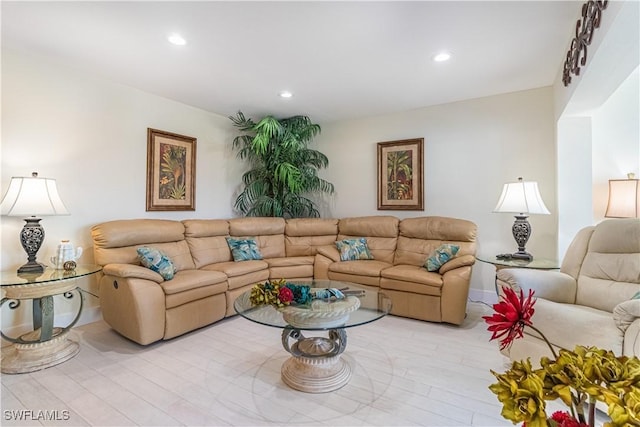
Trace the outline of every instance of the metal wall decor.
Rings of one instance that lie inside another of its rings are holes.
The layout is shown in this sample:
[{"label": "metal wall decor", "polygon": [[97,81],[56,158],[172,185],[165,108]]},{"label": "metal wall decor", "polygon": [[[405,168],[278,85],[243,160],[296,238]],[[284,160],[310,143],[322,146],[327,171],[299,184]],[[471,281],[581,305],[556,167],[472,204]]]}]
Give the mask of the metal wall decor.
[{"label": "metal wall decor", "polygon": [[578,19],[576,26],[576,33],[575,37],[572,41],[565,60],[563,70],[563,82],[565,87],[571,83],[571,74],[580,75],[580,67],[585,65],[587,60],[587,48],[591,43],[594,30],[600,26],[602,11],[607,8],[608,0],[588,0],[582,7],[582,14],[581,19]]}]

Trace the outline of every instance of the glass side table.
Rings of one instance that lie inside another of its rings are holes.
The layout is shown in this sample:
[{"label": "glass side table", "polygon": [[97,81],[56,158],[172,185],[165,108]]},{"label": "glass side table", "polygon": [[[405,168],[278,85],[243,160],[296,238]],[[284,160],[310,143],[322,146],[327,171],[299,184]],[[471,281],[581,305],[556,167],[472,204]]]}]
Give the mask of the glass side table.
[{"label": "glass side table", "polygon": [[[73,271],[58,270],[48,267],[41,273],[19,274],[15,271],[4,271],[0,273],[3,297],[0,301],[0,310],[7,304],[10,310],[18,309],[23,300],[32,300],[32,314],[33,330],[17,337],[10,337],[0,330],[1,337],[13,344],[3,348],[0,366],[1,372],[10,374],[31,372],[54,366],[72,358],[80,351],[78,343],[68,338],[68,332],[77,322],[81,314],[83,306],[82,289],[76,285],[76,279],[98,273],[103,267],[96,265],[78,265]],[[75,292],[79,298],[79,308],[74,320],[65,327],[54,327],[54,295],[61,295],[65,298],[72,299]]]},{"label": "glass side table", "polygon": [[500,269],[507,268],[523,268],[543,270],[556,270],[560,268],[560,263],[556,260],[541,258],[533,258],[533,260],[511,259],[499,259],[494,255],[477,255],[476,258],[478,261],[494,265],[496,272],[494,284],[497,295],[498,293],[498,279],[497,274]]}]

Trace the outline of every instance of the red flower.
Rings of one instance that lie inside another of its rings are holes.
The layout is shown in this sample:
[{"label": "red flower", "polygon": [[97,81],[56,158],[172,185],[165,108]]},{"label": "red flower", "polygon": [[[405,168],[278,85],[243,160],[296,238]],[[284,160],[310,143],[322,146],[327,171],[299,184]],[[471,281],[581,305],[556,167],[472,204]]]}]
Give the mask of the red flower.
[{"label": "red flower", "polygon": [[[556,422],[558,427],[589,427],[589,425],[584,423],[580,423],[567,412],[557,411],[552,414],[552,416],[547,420],[551,421],[551,420]],[[526,422],[523,422],[522,427],[527,427]]]},{"label": "red flower", "polygon": [[567,412],[557,411],[552,414],[550,419],[557,422],[558,427],[588,427],[588,424],[580,423]]},{"label": "red flower", "polygon": [[279,289],[278,297],[281,302],[285,304],[286,304],[290,303],[293,299],[294,296],[292,290],[285,286],[284,286]]},{"label": "red flower", "polygon": [[534,293],[531,289],[526,300],[521,289],[519,297],[512,288],[504,287],[502,301],[492,306],[495,312],[492,316],[482,316],[490,327],[486,328],[493,333],[491,339],[502,338],[500,342],[500,349],[508,348],[512,343],[514,339],[523,337],[524,325],[532,326],[531,318],[534,313],[533,306],[536,300],[532,298]]}]

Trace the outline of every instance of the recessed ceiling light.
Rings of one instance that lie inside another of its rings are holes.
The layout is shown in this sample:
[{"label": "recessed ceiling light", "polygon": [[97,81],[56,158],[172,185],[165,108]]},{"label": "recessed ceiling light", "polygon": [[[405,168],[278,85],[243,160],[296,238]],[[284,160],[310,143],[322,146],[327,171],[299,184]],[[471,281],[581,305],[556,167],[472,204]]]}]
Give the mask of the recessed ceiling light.
[{"label": "recessed ceiling light", "polygon": [[181,46],[186,44],[186,40],[181,36],[178,34],[174,34],[176,33],[172,34],[168,37],[168,41],[173,44]]},{"label": "recessed ceiling light", "polygon": [[287,91],[283,91],[279,93],[279,96],[282,98],[290,98],[294,95],[291,92]]},{"label": "recessed ceiling light", "polygon": [[447,52],[441,52],[433,57],[433,60],[436,62],[443,62],[448,60],[451,58],[451,54]]}]

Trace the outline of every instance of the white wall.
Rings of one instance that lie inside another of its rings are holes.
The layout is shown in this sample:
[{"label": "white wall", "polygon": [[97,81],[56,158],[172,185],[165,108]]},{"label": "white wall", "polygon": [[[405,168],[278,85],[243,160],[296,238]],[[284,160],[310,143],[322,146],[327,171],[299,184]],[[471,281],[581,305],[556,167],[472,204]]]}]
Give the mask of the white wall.
[{"label": "white wall", "polygon": [[[568,116],[583,115],[587,112],[603,104],[606,100],[637,66],[640,56],[640,3],[636,0],[609,1],[607,7],[602,13],[600,27],[594,30],[591,44],[589,45],[586,65],[581,67],[579,75],[571,75],[571,82],[568,86],[564,86],[562,79],[563,64],[558,64],[558,71],[554,84],[554,102],[556,119],[563,115]],[[566,47],[568,51],[574,32],[568,32]],[[576,20],[581,18],[581,8],[576,8]]]},{"label": "white wall", "polygon": [[[227,118],[123,86],[77,73],[60,65],[12,51],[2,50],[2,154],[1,186],[4,193],[12,176],[29,176],[34,170],[42,177],[56,178],[61,196],[70,212],[71,216],[45,217],[41,222],[47,235],[38,255],[39,262],[47,261],[61,239],[67,238],[86,250],[80,262],[93,263],[90,230],[91,225],[107,220],[130,218],[226,218],[232,216],[231,206],[243,167],[231,150],[231,141],[235,133]],[[197,138],[196,183],[196,210],[185,212],[145,212],[147,133],[148,127],[164,130]],[[15,269],[27,261],[19,241],[19,233],[25,221],[17,217],[1,217],[1,266],[3,271]],[[14,313],[3,308],[3,325],[30,322],[28,306]],[[95,277],[78,281],[83,288],[97,293]],[[56,300],[56,312],[71,312],[71,302]],[[86,296],[87,316],[95,315],[96,299]]]},{"label": "white wall", "polygon": [[[509,214],[492,213],[504,183],[514,181],[520,176],[528,180],[538,181],[541,194],[552,215],[534,215],[529,218],[533,231],[527,247],[536,257],[556,258],[556,178],[553,98],[551,88],[538,89],[453,103],[401,113],[324,125],[322,134],[317,140],[317,147],[331,159],[326,175],[336,186],[336,193],[331,208],[335,217],[345,216],[387,214],[402,218],[423,215],[437,215],[457,217],[474,221],[479,227],[478,253],[493,255],[518,249],[510,231],[514,218]],[[425,139],[424,162],[425,211],[377,211],[377,142],[415,138]],[[494,294],[494,266],[476,262],[472,282],[475,297],[490,297]]]},{"label": "white wall", "polygon": [[636,68],[600,108],[594,111],[592,115],[593,181],[593,216],[596,223],[604,218],[608,197],[608,179],[624,179],[630,171],[640,177],[640,68]]},{"label": "white wall", "polygon": [[[562,67],[560,67],[554,86],[554,102],[558,133],[557,147],[558,163],[558,197],[564,198],[559,204],[558,253],[562,256],[578,230],[603,220],[608,192],[608,179],[625,177],[628,172],[638,173],[640,166],[640,96],[638,67],[640,63],[640,2],[633,0],[610,2],[602,15],[601,27],[594,31],[592,44],[588,47],[588,57],[586,65],[582,67],[580,76],[573,76],[570,85],[566,87],[562,84]],[[577,126],[570,125],[582,122]]]},{"label": "white wall", "polygon": [[592,208],[593,204],[593,195],[590,183],[592,179],[592,146],[591,117],[564,117],[559,120],[557,137],[558,143],[557,151],[558,161],[557,201],[558,209],[558,250],[559,258],[563,259],[567,248],[578,231],[582,228],[593,224]]}]

